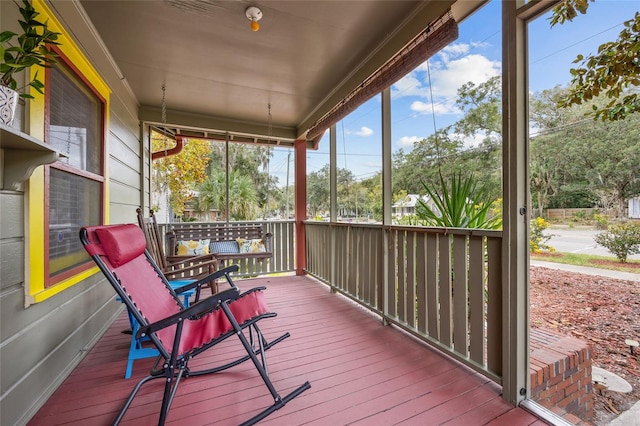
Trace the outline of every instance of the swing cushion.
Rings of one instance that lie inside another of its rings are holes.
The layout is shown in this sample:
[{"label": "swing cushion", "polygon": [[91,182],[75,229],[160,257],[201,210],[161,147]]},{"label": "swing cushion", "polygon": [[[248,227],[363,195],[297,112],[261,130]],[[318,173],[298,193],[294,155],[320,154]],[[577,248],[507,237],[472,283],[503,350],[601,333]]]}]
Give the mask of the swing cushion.
[{"label": "swing cushion", "polygon": [[234,241],[215,241],[211,243],[209,248],[211,253],[228,254],[234,254],[240,252],[238,242]]}]

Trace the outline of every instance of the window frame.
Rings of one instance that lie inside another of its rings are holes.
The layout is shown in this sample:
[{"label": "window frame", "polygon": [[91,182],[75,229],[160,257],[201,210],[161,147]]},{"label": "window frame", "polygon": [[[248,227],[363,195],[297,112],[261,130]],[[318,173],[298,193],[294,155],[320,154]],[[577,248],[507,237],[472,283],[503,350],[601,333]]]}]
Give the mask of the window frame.
[{"label": "window frame", "polygon": [[[36,167],[25,186],[25,239],[24,243],[25,267],[24,285],[25,307],[45,301],[98,273],[99,269],[88,262],[80,268],[74,268],[71,272],[65,271],[65,279],[57,275],[55,283],[48,282],[48,247],[45,243],[49,229],[47,216],[45,223],[45,211],[49,206],[45,204],[49,181],[49,166]],[[86,90],[93,90],[102,104],[101,143],[102,156],[101,167],[102,176],[100,202],[101,223],[109,224],[109,149],[108,139],[111,90],[101,75],[73,39],[70,32],[62,26],[59,20],[43,0],[32,0],[33,6],[48,23],[51,30],[61,33],[58,39],[60,45],[54,47],[69,68],[86,86]],[[45,100],[47,89],[45,85],[45,94],[41,94],[32,89],[28,90],[33,97],[28,104],[26,133],[35,138],[45,141],[45,130],[48,126],[48,112]],[[32,79],[37,71],[41,77],[44,69],[32,67],[28,71]],[[64,167],[63,163],[58,163],[53,167],[57,169]]]},{"label": "window frame", "polygon": [[[56,46],[52,49],[58,54],[57,63],[52,66],[65,67],[67,72],[73,75],[77,81],[84,85],[84,89],[91,93],[99,103],[99,113],[100,117],[99,128],[100,139],[98,143],[100,152],[100,174],[95,174],[86,170],[80,169],[65,163],[59,160],[49,165],[45,165],[45,174],[44,223],[45,232],[44,237],[44,270],[45,288],[48,288],[91,268],[93,263],[90,259],[54,276],[51,276],[49,251],[50,247],[50,220],[49,216],[50,206],[50,180],[51,168],[100,183],[99,197],[101,205],[100,224],[104,224],[104,195],[106,182],[105,175],[105,115],[106,101],[96,89]],[[45,143],[50,143],[50,132],[51,128],[50,113],[51,90],[45,90]],[[45,73],[45,86],[49,86],[51,81],[51,68],[46,68]]]}]

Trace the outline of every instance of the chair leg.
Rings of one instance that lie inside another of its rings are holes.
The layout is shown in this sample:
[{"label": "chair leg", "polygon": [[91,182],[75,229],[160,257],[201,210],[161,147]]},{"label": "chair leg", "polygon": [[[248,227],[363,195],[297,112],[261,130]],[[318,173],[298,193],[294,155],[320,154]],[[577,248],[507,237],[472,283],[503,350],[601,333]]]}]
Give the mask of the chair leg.
[{"label": "chair leg", "polygon": [[[271,381],[263,365],[257,356],[255,350],[247,339],[238,323],[230,310],[227,303],[223,302],[221,306],[225,314],[232,325],[237,335],[259,373],[263,381],[274,399],[274,404],[270,406],[243,424],[244,425],[252,425],[263,419],[277,410],[281,408],[288,402],[299,395],[311,387],[308,381],[303,384],[287,395],[283,398],[279,395]],[[263,339],[262,333],[256,328],[261,348],[262,347]],[[261,349],[262,358],[266,365],[266,360],[264,356],[264,350]]]},{"label": "chair leg", "polygon": [[150,375],[140,380],[136,385],[130,394],[127,400],[121,409],[116,419],[113,424],[115,426],[119,424],[124,416],[130,405],[137,393],[144,384],[148,381],[154,379],[160,378],[163,376],[152,376]]},{"label": "chair leg", "polygon": [[185,370],[185,364],[181,362],[177,373],[176,375],[173,369],[167,369],[167,372],[165,386],[162,404],[158,426],[163,426],[164,425],[178,387]]}]

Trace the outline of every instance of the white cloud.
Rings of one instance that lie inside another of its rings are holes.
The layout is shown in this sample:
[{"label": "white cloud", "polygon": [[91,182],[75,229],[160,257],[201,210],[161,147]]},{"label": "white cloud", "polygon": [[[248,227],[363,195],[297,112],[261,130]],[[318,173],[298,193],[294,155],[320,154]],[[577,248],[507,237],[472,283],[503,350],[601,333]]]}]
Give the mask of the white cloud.
[{"label": "white cloud", "polygon": [[501,73],[501,62],[497,60],[491,60],[481,54],[476,53],[470,54],[471,49],[487,47],[487,43],[456,43],[446,47],[428,62],[432,87],[430,92],[428,70],[426,61],[402,79],[392,86],[392,97],[416,96],[424,99],[412,103],[411,108],[415,112],[423,114],[431,114],[431,91],[433,95],[435,113],[439,115],[444,114],[456,114],[460,112],[454,105],[458,89],[469,81],[477,85]]},{"label": "white cloud", "polygon": [[447,46],[438,53],[444,62],[449,62],[451,57],[458,57],[468,53],[470,49],[469,45],[465,43],[455,43]]},{"label": "white cloud", "polygon": [[449,114],[453,114],[459,111],[451,101],[448,105],[442,102],[434,102],[432,106],[431,102],[415,101],[410,105],[410,109],[420,114],[427,114],[429,115],[433,113],[437,115]]},{"label": "white cloud", "polygon": [[359,131],[353,131],[347,130],[346,133],[350,135],[354,135],[359,136],[366,137],[370,136],[374,134],[373,130],[365,126],[362,126]]},{"label": "white cloud", "polygon": [[398,140],[397,145],[402,148],[405,147],[412,148],[415,142],[416,142],[422,139],[421,138],[417,136],[403,136]]},{"label": "white cloud", "polygon": [[447,63],[445,68],[432,72],[432,79],[434,96],[450,98],[451,97],[455,98],[458,89],[464,84],[468,82],[474,82],[476,85],[486,81],[492,77],[500,75],[501,69],[501,65],[500,61],[493,61],[479,54],[471,54]]},{"label": "white cloud", "polygon": [[416,72],[411,72],[401,79],[391,87],[391,94],[392,98],[396,98],[410,96],[429,97],[429,90],[428,86],[424,86],[420,80],[416,76]]}]

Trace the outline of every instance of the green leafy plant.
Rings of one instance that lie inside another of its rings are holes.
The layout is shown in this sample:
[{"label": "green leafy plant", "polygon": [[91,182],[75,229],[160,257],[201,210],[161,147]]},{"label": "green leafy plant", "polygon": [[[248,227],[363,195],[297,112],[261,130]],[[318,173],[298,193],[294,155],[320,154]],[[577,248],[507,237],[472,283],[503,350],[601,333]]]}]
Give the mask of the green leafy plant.
[{"label": "green leafy plant", "polygon": [[[32,87],[40,93],[44,93],[44,84],[38,79],[37,71],[32,79],[26,86],[19,87],[14,75],[32,66],[50,67],[58,55],[51,49],[51,45],[59,45],[57,39],[60,34],[49,29],[46,20],[44,23],[37,20],[38,13],[28,0],[23,0],[23,6],[18,6],[23,19],[19,21],[23,33],[19,34],[9,31],[3,31],[0,35],[0,84],[18,92],[28,86]],[[20,97],[27,98],[34,98],[29,93],[20,93]]]},{"label": "green leafy plant", "polygon": [[625,223],[623,224],[610,226],[608,231],[596,234],[594,238],[595,242],[604,247],[610,252],[616,256],[621,263],[625,263],[629,255],[640,253],[640,224],[632,223]]},{"label": "green leafy plant", "polygon": [[[603,43],[599,46],[597,54],[585,56],[579,54],[573,62],[579,66],[570,70],[572,77],[571,88],[569,94],[558,102],[558,106],[567,107],[576,104],[590,103],[595,98],[602,94],[606,95],[607,101],[603,107],[592,103],[592,113],[595,119],[615,121],[624,119],[629,115],[640,110],[640,98],[637,92],[640,82],[638,75],[640,71],[640,64],[637,59],[638,50],[640,46],[640,12],[636,12],[633,18],[623,22],[624,29],[620,32],[617,41]],[[550,25],[563,24],[567,21],[571,21],[579,14],[585,14],[589,6],[589,0],[563,0],[554,7]]]},{"label": "green leafy plant", "polygon": [[419,200],[416,209],[416,215],[423,225],[451,228],[502,229],[502,216],[494,213],[498,211],[489,196],[486,187],[477,185],[472,176],[464,177],[458,174],[452,177],[448,185],[440,175],[440,188],[433,190],[426,184],[422,183],[425,190],[429,196],[433,207],[423,200]]},{"label": "green leafy plant", "polygon": [[599,213],[595,213],[593,216],[594,222],[595,220],[595,225],[598,230],[603,230],[607,229],[608,225],[608,221],[606,216],[604,215]]},{"label": "green leafy plant", "polygon": [[552,224],[541,217],[539,217],[530,221],[530,236],[529,240],[530,248],[530,252],[537,253],[544,251],[554,252],[555,250],[553,247],[546,244],[553,235],[554,234],[546,234],[545,230]]}]

